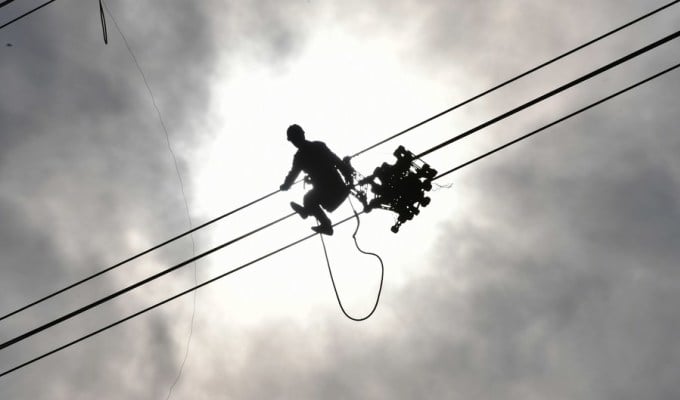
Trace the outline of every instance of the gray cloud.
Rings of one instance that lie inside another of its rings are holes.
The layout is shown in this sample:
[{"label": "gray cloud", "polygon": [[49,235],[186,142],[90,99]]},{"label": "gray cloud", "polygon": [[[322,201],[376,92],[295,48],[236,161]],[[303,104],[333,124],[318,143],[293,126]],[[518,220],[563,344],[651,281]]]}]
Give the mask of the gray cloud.
[{"label": "gray cloud", "polygon": [[[675,134],[677,79],[672,74],[459,173],[453,196],[465,196],[475,207],[464,215],[454,215],[434,245],[435,261],[420,266],[427,271],[397,293],[389,292],[373,320],[358,326],[331,318],[310,328],[276,322],[249,333],[248,354],[237,367],[225,367],[222,360],[212,363],[215,372],[205,393],[215,395],[226,387],[234,398],[480,398],[555,399],[644,398],[672,399],[679,395],[674,379],[680,369],[678,349],[678,283],[680,196],[678,190],[678,141]],[[513,45],[517,28],[532,40],[512,48],[521,53],[543,48],[549,56],[581,36],[568,24],[557,24],[553,6],[529,4],[523,13],[511,8],[484,18],[489,10],[468,7],[460,12],[471,17],[467,24],[449,3],[434,5],[427,31],[444,38],[464,37],[470,47],[490,44],[492,49]],[[482,79],[494,80],[527,65],[523,58],[499,57],[494,51],[471,53],[466,46],[448,51],[434,39],[426,42],[442,52],[442,58],[463,59],[470,69],[483,68]],[[592,99],[585,92],[552,107],[548,121]],[[659,61],[650,60],[633,68],[640,78],[658,69]],[[537,14],[538,26],[517,26],[517,20],[526,17],[525,12]],[[602,5],[593,21],[603,22],[610,8]],[[511,128],[519,134],[530,129],[532,125],[522,121]],[[386,327],[377,337],[366,333],[376,326]],[[573,13],[586,4],[568,6]],[[584,16],[577,14],[566,17],[575,21]],[[629,4],[637,14],[641,4]],[[402,6],[417,15],[423,11]]]},{"label": "gray cloud", "polygon": [[[0,99],[2,126],[0,157],[0,183],[2,187],[2,303],[3,313],[108,265],[136,250],[124,237],[131,229],[151,243],[186,227],[174,169],[147,93],[109,18],[110,46],[102,44],[94,3],[82,7],[58,2],[1,33],[14,47],[1,49],[0,70],[3,89]],[[133,331],[120,332],[116,339],[96,339],[74,348],[67,360],[56,357],[24,369],[28,372],[6,377],[1,389],[3,398],[66,398],[119,397],[147,398],[164,394],[176,371],[175,354],[182,351],[167,337],[172,328],[164,317],[147,317]],[[139,59],[155,88],[168,123],[172,140],[195,121],[197,111],[206,107],[209,90],[209,72],[216,56],[211,25],[202,6],[185,6],[185,1],[156,10],[137,10],[137,15],[116,4],[111,4]],[[98,309],[98,313],[78,319],[3,353],[2,370],[126,314],[144,304],[133,296],[124,306],[119,303]],[[113,290],[133,277],[148,274],[148,269],[96,281],[68,296],[1,323],[0,334],[4,340]],[[135,27],[143,26],[149,14],[165,19],[164,29],[140,36]],[[166,262],[191,254],[186,242],[156,257]],[[153,387],[130,379],[137,374],[151,380]]]},{"label": "gray cloud", "polygon": [[[146,89],[108,14],[109,46],[103,46],[96,3],[76,6],[73,2],[58,2],[2,31],[2,39],[14,45],[0,49],[0,81],[4,82],[0,99],[0,188],[2,274],[0,300],[5,312],[111,264],[141,248],[129,242],[129,234],[150,245],[186,229],[187,223],[173,164]],[[191,3],[176,1],[162,4],[108,2],[154,92],[175,149],[201,140],[200,127],[207,108],[215,69],[223,51],[228,50],[227,65],[254,54],[257,62],[268,62],[294,53],[300,42],[302,25],[289,23],[290,9],[270,1],[248,8],[214,2]],[[1,398],[156,398],[166,395],[184,351],[188,305],[177,303],[117,330],[115,337],[100,335],[57,356],[48,358],[6,378],[0,388]],[[2,370],[148,305],[154,299],[142,291],[103,308],[2,353]],[[0,324],[0,337],[7,339],[154,271],[143,261],[38,308]],[[186,240],[153,256],[152,261],[165,266],[187,257],[192,249]],[[178,151],[178,159],[187,190],[192,186],[190,165]],[[186,270],[178,279],[192,283],[194,274]],[[182,332],[181,340],[175,337],[175,329]]]},{"label": "gray cloud", "polygon": [[[471,197],[476,208],[466,215],[456,215],[434,245],[439,261],[421,266],[428,271],[399,291],[387,294],[375,319],[358,326],[329,316],[323,325],[306,328],[280,322],[250,332],[246,360],[233,369],[214,362],[215,385],[205,390],[213,396],[226,387],[216,382],[232,382],[227,392],[235,398],[483,398],[633,399],[643,397],[671,399],[679,395],[674,381],[680,367],[677,332],[680,321],[677,272],[680,200],[677,189],[677,160],[666,155],[677,154],[678,143],[674,133],[654,124],[646,124],[648,133],[640,136],[638,115],[628,111],[635,108],[653,120],[670,120],[677,106],[671,102],[647,103],[649,96],[673,97],[678,81],[671,79],[602,108],[482,163],[457,185],[456,195]],[[366,334],[377,325],[390,327],[376,337]],[[607,146],[617,137],[617,146]]]},{"label": "gray cloud", "polygon": [[[466,215],[453,215],[433,244],[434,258],[421,266],[422,273],[402,289],[387,293],[375,319],[361,325],[350,324],[333,315],[304,327],[280,320],[245,332],[231,332],[243,341],[225,337],[207,359],[200,360],[202,388],[193,380],[178,387],[200,398],[544,398],[677,398],[678,355],[678,249],[680,207],[678,187],[680,142],[675,135],[677,79],[668,76],[660,83],[638,91],[462,172],[452,194],[472,199],[477,206]],[[64,1],[1,33],[16,45],[0,50],[0,79],[4,84],[0,100],[0,203],[1,305],[9,309],[134,251],[120,232],[135,231],[152,244],[187,227],[172,164],[145,89],[110,21],[108,48],[101,41],[94,3],[82,8]],[[220,53],[226,49],[234,60],[283,65],[301,50],[315,23],[299,17],[312,4],[267,2],[246,6],[176,1],[168,4],[110,4],[149,78],[175,143],[192,143],[208,98],[212,75]],[[335,16],[367,34],[409,28],[418,35],[410,51],[420,56],[422,67],[446,82],[452,81],[451,60],[479,81],[494,82],[530,64],[536,53],[553,55],[609,19],[612,4],[525,2],[521,3],[421,2],[402,1],[365,6],[361,1],[330,7]],[[185,344],[174,336],[176,317],[187,307],[177,304],[71,349],[2,380],[1,398],[156,398],[165,395]],[[115,303],[102,312],[3,355],[3,368],[64,340],[146,304],[140,295],[124,305]],[[18,330],[82,302],[80,298],[70,298],[0,326],[0,337],[7,338]],[[96,297],[146,270],[93,285],[84,295]],[[155,258],[163,264],[187,255],[191,249],[187,241]],[[633,1],[616,4],[631,17],[651,6]],[[191,176],[191,163],[180,165],[185,176]],[[578,103],[588,95],[566,101]],[[590,20],[580,10],[596,15]]]}]

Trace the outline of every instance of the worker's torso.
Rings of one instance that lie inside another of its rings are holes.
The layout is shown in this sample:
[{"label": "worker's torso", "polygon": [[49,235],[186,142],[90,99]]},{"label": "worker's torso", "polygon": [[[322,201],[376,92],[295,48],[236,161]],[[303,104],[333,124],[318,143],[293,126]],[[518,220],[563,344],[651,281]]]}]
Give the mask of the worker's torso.
[{"label": "worker's torso", "polygon": [[295,165],[302,169],[309,177],[314,186],[332,186],[330,187],[344,186],[344,182],[341,177],[335,165],[335,158],[331,152],[323,142],[308,142],[299,148],[295,156],[294,161]]}]

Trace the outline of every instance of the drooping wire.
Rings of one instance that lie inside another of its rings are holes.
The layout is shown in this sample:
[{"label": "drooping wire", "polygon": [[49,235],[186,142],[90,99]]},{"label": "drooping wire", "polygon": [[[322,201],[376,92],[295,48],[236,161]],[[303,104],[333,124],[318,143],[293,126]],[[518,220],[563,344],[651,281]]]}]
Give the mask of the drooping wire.
[{"label": "drooping wire", "polygon": [[350,315],[348,313],[344,307],[339,295],[332,271],[327,250],[324,239],[322,234],[319,234],[321,241],[333,289],[339,306],[343,314],[349,319],[358,322],[363,321],[371,317],[377,309],[382,291],[384,278],[384,264],[382,259],[378,254],[365,251],[359,246],[356,236],[360,227],[360,220],[359,215],[354,206],[350,198],[348,198],[350,204],[357,222],[355,230],[352,236],[356,247],[358,251],[364,254],[373,256],[377,258],[380,264],[380,269],[381,269],[379,286],[374,305],[368,314],[363,317],[358,318]]},{"label": "drooping wire", "polygon": [[[168,131],[152,90],[144,72],[136,58],[132,49],[127,39],[107,5],[105,1],[99,0],[102,22],[104,31],[105,43],[107,40],[106,28],[103,10],[101,8],[102,2],[123,40],[126,47],[140,74],[152,101],[153,106],[156,111],[159,121],[165,136],[166,144],[173,161],[183,200],[190,230],[194,228],[182,178],[177,159],[171,144]],[[170,398],[173,390],[181,377],[184,367],[189,355],[190,345],[193,333],[196,311],[197,295],[197,291],[193,292],[192,309],[189,332],[184,355],[179,367],[178,372],[169,390],[166,400]],[[198,274],[196,262],[193,263],[194,277],[194,285],[198,284]],[[196,246],[193,234],[190,234],[192,249],[192,253],[195,258],[196,252]]]},{"label": "drooping wire", "polygon": [[[109,9],[106,3],[100,0],[100,5],[102,4],[111,18],[125,45],[127,50],[137,69],[149,94],[163,132],[167,148],[173,160],[173,163],[180,187],[186,213],[191,230],[193,224],[191,218],[191,214],[189,208],[182,177],[176,155],[171,144],[168,131],[152,90],[144,72],[139,63],[126,37],[117,22],[114,16]],[[192,234],[190,233],[189,235],[192,241],[192,246],[195,255],[195,242]]]},{"label": "drooping wire", "polygon": [[528,108],[570,88],[594,77],[619,65],[666,43],[675,39],[680,36],[680,31],[677,31],[650,44],[628,54],[620,58],[563,85],[531,100],[517,107],[460,134],[428,149],[415,156],[419,158],[429,154],[451,144],[476,132],[500,121],[518,112]]},{"label": "drooping wire", "polygon": [[680,0],[675,0],[630,21],[599,36],[559,55],[503,82],[470,98],[459,103],[439,113],[405,129],[366,148],[351,156],[355,157],[374,148],[398,137],[455,110],[480,98],[506,86],[549,65],[589,46],[643,20],[655,14],[680,2]]},{"label": "drooping wire", "polygon": [[[166,398],[166,400],[170,399],[174,389],[179,381],[182,375],[183,370],[189,355],[190,349],[190,344],[192,339],[195,321],[196,311],[197,294],[197,290],[193,292],[193,298],[192,313],[191,317],[189,334],[187,340],[185,347],[185,352],[183,358],[179,367],[178,372],[173,382],[168,391]],[[194,274],[195,280],[195,284],[199,283],[198,282],[196,272]]]},{"label": "drooping wire", "polygon": [[[299,239],[238,267],[195,286],[128,316],[118,320],[117,321],[43,354],[3,372],[0,375],[2,377],[42,359],[74,345],[96,335],[165,304],[238,271],[285,250],[309,239],[316,235],[315,233]],[[615,93],[589,105],[567,116],[569,118],[577,114],[622,94],[680,67],[679,63]],[[454,171],[469,165],[474,162],[495,152],[500,150],[500,148],[469,161],[434,178],[438,179]],[[567,118],[561,118],[533,132],[535,133],[565,120]],[[333,225],[334,227],[346,222],[355,216],[350,216]],[[502,146],[504,148],[529,136],[525,135],[512,143]]]},{"label": "drooping wire", "polygon": [[[540,69],[622,30],[680,2],[680,0],[674,0],[662,6],[624,24],[600,36],[574,48],[552,59],[464,101],[450,108],[374,144],[356,153],[351,157],[355,157],[406,133],[448,113],[507,85]],[[270,197],[280,192],[280,190],[276,190],[215,218],[187,231],[177,235],[165,241],[78,281],[32,302],[0,317],[0,321],[54,297],[64,292],[89,281],[123,265],[160,248],[196,231],[223,219]],[[1,26],[0,29],[23,17],[22,16]],[[51,0],[37,9],[43,7],[56,0]]]}]

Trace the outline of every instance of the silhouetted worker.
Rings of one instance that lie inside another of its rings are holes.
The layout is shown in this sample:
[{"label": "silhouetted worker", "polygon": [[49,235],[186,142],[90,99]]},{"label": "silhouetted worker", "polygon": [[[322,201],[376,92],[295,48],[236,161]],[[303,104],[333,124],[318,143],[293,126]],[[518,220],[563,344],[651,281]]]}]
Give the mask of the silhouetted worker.
[{"label": "silhouetted worker", "polygon": [[[344,162],[321,141],[306,141],[304,131],[299,125],[294,124],[287,128],[287,138],[298,150],[295,154],[292,167],[280,189],[285,191],[289,189],[301,171],[305,172],[313,187],[304,197],[302,206],[292,201],[291,206],[303,219],[311,215],[317,218],[319,225],[311,228],[316,232],[329,235],[333,235],[333,228],[330,220],[321,207],[331,212],[339,207],[349,194],[354,170],[349,164]],[[338,171],[344,176],[345,180],[342,179]]]}]

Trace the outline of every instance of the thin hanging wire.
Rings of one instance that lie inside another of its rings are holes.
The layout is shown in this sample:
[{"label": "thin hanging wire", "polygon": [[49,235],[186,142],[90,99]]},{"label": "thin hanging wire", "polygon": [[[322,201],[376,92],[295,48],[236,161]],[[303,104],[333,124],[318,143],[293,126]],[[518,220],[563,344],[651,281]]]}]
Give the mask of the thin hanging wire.
[{"label": "thin hanging wire", "polygon": [[[167,147],[172,157],[184,204],[190,231],[193,227],[193,224],[178,161],[171,144],[168,131],[152,90],[144,72],[136,58],[132,49],[114,16],[109,9],[105,1],[103,4],[114,23],[114,25],[121,36],[129,53],[137,68],[141,76],[151,98],[153,106],[156,112],[165,137]],[[167,399],[169,399],[175,386],[180,380],[184,367],[189,355],[191,341],[193,334],[196,311],[197,297],[197,291],[193,292],[192,308],[189,332],[184,355],[179,367],[178,372],[168,392]],[[195,286],[198,282],[198,274],[196,262],[193,263],[194,281]],[[190,234],[192,249],[192,254],[196,256],[196,246],[193,234]],[[102,0],[100,0],[100,8],[102,4]],[[102,10],[102,22],[104,20]],[[105,32],[105,41],[107,41],[106,36]]]}]

